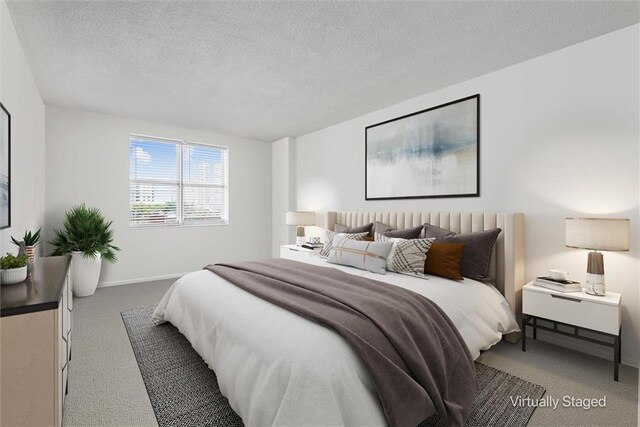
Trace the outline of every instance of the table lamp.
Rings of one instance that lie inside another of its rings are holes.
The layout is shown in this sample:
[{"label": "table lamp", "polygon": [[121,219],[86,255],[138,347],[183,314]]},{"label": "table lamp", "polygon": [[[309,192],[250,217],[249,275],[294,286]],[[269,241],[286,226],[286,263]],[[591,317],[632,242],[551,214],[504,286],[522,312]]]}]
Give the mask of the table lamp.
[{"label": "table lamp", "polygon": [[315,212],[291,211],[286,213],[286,225],[293,226],[297,226],[296,235],[296,245],[300,246],[305,243],[305,232],[304,225],[315,225]]},{"label": "table lamp", "polygon": [[565,237],[565,246],[573,248],[590,249],[588,256],[585,292],[592,295],[602,296],[606,295],[604,273],[603,254],[597,251],[629,251],[629,219],[595,218],[566,218]]}]

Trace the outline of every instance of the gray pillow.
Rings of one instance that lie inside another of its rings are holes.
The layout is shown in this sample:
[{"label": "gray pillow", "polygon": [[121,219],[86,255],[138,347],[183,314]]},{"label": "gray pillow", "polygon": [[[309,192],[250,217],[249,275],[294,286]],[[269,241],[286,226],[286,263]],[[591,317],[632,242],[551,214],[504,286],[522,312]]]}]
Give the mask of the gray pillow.
[{"label": "gray pillow", "polygon": [[425,223],[423,227],[425,231],[425,237],[427,238],[432,237],[438,239],[445,237],[455,236],[456,234],[455,232],[431,225],[432,224]]},{"label": "gray pillow", "polygon": [[425,238],[434,237],[436,242],[455,243],[461,243],[465,245],[461,262],[460,263],[460,271],[463,276],[476,280],[484,281],[488,278],[489,273],[492,250],[498,236],[502,230],[498,228],[490,230],[463,234],[459,234],[428,224],[424,224]]},{"label": "gray pillow", "polygon": [[335,238],[328,257],[328,262],[336,264],[350,266],[380,274],[385,274],[386,260],[393,246],[393,242],[381,242],[361,241],[345,238],[346,234],[338,234]]},{"label": "gray pillow", "polygon": [[372,231],[373,229],[373,222],[363,226],[349,228],[341,224],[334,224],[334,232],[339,233],[345,233],[349,234],[366,232],[369,236],[373,237]]},{"label": "gray pillow", "polygon": [[419,238],[422,230],[423,226],[405,229],[396,229],[383,223],[376,221],[374,228],[375,233],[388,237],[396,238],[409,239],[415,239]]}]

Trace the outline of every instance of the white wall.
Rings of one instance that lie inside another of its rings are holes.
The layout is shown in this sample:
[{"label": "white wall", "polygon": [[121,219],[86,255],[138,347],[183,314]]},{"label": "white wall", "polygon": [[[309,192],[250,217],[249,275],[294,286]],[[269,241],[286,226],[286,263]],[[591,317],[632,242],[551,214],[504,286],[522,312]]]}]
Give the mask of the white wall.
[{"label": "white wall", "polygon": [[[530,280],[552,268],[567,269],[575,279],[584,280],[587,251],[564,248],[564,217],[577,215],[624,217],[631,218],[631,250],[626,253],[605,253],[607,289],[623,293],[623,362],[638,365],[640,340],[639,273],[639,103],[639,24],[435,92],[430,93],[322,130],[296,138],[296,209],[321,210],[384,210],[517,211],[526,213],[526,279]],[[477,93],[481,94],[481,170],[481,196],[477,198],[364,201],[364,130],[366,126]],[[608,357],[611,350],[591,346],[586,350]]]},{"label": "white wall", "polygon": [[0,64],[0,100],[11,115],[12,134],[11,149],[11,227],[0,231],[0,255],[10,251],[16,253],[18,248],[9,241],[12,235],[18,238],[23,236],[25,229],[36,230],[43,225],[44,219],[45,193],[44,175],[45,165],[44,161],[45,143],[44,127],[45,123],[44,106],[31,74],[29,67],[19,42],[5,1],[0,2],[0,43],[1,47]]},{"label": "white wall", "polygon": [[295,206],[295,184],[293,174],[293,163],[295,160],[295,138],[287,137],[272,143],[272,257],[279,257],[280,249],[280,245],[294,243],[294,238],[293,227],[285,225],[285,214]]},{"label": "white wall", "polygon": [[[115,244],[122,249],[115,266],[104,262],[100,285],[124,283],[153,278],[174,276],[200,269],[209,263],[271,257],[271,145],[263,142],[111,116],[52,106],[46,106],[46,238],[52,238],[52,228],[61,227],[65,211],[77,204],[82,203],[100,208],[107,219],[113,220]],[[130,229],[129,224],[129,133],[190,140],[229,147],[229,225]]]}]

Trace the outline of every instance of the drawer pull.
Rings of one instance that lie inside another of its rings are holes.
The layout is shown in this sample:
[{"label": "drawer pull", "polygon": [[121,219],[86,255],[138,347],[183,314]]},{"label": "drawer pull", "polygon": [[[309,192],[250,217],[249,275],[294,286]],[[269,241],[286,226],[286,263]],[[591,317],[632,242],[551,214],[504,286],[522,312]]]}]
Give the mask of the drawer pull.
[{"label": "drawer pull", "polygon": [[289,248],[290,251],[300,252],[299,251],[298,249]]},{"label": "drawer pull", "polygon": [[552,293],[551,297],[554,298],[570,301],[579,303],[583,301],[582,300],[574,298],[563,296],[557,295],[553,295]]}]

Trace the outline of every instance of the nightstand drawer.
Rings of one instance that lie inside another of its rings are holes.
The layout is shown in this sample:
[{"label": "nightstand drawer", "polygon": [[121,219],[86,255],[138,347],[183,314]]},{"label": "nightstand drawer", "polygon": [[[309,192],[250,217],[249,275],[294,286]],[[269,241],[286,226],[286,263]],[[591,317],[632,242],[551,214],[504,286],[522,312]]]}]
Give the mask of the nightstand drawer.
[{"label": "nightstand drawer", "polygon": [[568,324],[611,334],[618,335],[620,327],[620,312],[619,307],[590,301],[568,293],[564,294],[533,291],[529,289],[524,289],[523,308],[523,313]]},{"label": "nightstand drawer", "polygon": [[318,256],[320,252],[316,251],[310,250],[292,245],[282,245],[280,251],[280,258],[295,260],[297,260],[313,256]]}]

